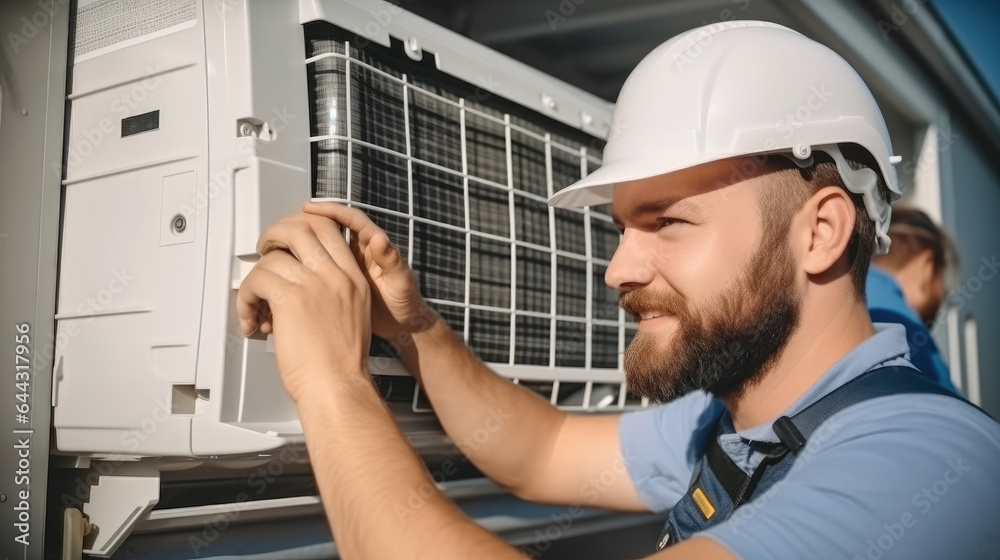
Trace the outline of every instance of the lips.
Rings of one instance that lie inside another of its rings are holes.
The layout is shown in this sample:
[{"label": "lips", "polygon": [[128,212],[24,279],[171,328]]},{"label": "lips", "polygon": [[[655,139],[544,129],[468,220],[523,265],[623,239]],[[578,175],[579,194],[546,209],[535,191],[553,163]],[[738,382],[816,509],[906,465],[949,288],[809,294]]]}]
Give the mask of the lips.
[{"label": "lips", "polygon": [[619,297],[619,305],[635,319],[640,322],[649,321],[666,317],[683,317],[685,312],[685,304],[682,298],[675,293],[667,292],[658,292],[647,288],[628,292],[622,292]]}]

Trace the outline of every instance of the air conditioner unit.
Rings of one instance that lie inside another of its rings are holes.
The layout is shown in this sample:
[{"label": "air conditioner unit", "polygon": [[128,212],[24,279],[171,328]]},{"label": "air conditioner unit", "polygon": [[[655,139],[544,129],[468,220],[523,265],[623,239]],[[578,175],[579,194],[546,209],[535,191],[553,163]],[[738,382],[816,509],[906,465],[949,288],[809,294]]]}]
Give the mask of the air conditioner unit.
[{"label": "air conditioner unit", "polygon": [[[90,460],[116,464],[115,473],[102,473],[83,509],[103,530],[88,541],[87,552],[108,556],[158,499],[159,472],[206,464],[239,467],[304,441],[295,410],[280,384],[270,340],[240,336],[234,304],[237,289],[256,259],[255,244],[264,227],[310,200],[336,200],[364,209],[397,243],[417,274],[424,296],[470,346],[499,373],[542,393],[558,406],[584,411],[623,409],[647,403],[628,394],[621,372],[621,355],[634,330],[602,279],[619,237],[606,208],[552,209],[546,197],[598,167],[612,105],[389,4],[372,0],[302,0],[298,3],[231,0],[174,0],[146,3],[100,0],[79,3],[71,27],[70,72],[53,390],[55,448],[86,466]],[[397,411],[415,415],[430,412],[418,386],[394,359],[390,345],[375,343],[371,362],[377,383]]]}]

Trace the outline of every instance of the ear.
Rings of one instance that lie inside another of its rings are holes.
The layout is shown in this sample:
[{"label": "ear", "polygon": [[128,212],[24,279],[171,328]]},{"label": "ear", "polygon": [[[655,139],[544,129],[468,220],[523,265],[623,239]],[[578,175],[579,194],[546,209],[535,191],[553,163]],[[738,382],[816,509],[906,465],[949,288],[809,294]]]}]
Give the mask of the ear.
[{"label": "ear", "polygon": [[805,272],[811,275],[823,275],[831,272],[838,273],[834,269],[841,263],[845,273],[849,267],[847,260],[848,247],[853,233],[857,213],[853,202],[847,192],[839,186],[828,186],[820,189],[808,199],[799,214],[797,238],[801,241],[800,248],[802,255],[801,266]]},{"label": "ear", "polygon": [[931,249],[924,249],[917,253],[912,259],[904,268],[913,276],[913,281],[918,292],[923,297],[929,297],[933,289],[933,285],[936,275],[934,266],[933,253]]},{"label": "ear", "polygon": [[918,269],[923,282],[929,286],[935,277],[934,252],[930,249],[922,249],[913,259],[915,265]]},{"label": "ear", "polygon": [[935,271],[933,253],[931,249],[924,249],[915,254],[898,272],[894,273],[903,291],[906,302],[917,311],[925,321],[932,320],[943,297],[943,284],[938,284],[941,280],[940,275]]}]

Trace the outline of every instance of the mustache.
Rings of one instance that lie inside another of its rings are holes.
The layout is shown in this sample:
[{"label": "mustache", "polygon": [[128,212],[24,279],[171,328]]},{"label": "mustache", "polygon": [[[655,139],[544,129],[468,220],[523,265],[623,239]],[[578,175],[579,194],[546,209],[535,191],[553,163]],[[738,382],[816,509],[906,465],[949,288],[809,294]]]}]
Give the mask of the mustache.
[{"label": "mustache", "polygon": [[643,313],[656,311],[669,316],[688,316],[689,312],[684,298],[674,292],[667,292],[647,288],[619,293],[618,305],[637,320]]}]

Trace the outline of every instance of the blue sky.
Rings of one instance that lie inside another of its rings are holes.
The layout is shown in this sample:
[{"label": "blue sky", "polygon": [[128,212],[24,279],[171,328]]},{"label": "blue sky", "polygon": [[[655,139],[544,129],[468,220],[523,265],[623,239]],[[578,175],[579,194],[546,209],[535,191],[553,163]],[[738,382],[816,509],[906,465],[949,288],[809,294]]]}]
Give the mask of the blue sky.
[{"label": "blue sky", "polygon": [[932,3],[957,42],[971,60],[992,92],[995,101],[1000,105],[1000,0],[932,0]]}]

